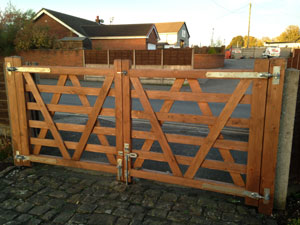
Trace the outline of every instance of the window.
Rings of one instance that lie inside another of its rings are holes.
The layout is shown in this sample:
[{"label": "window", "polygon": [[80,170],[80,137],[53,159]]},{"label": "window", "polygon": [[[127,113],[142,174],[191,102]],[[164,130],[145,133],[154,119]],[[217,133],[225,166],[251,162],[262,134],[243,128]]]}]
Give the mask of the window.
[{"label": "window", "polygon": [[182,37],[184,37],[185,39],[186,35],[186,31],[184,30],[182,30]]}]

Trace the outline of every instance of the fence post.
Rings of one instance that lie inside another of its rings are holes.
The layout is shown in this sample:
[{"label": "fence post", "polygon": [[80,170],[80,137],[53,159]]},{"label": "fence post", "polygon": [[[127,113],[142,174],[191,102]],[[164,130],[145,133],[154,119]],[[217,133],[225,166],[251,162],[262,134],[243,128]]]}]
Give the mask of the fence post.
[{"label": "fence post", "polygon": [[107,60],[108,68],[110,68],[110,53],[108,48],[107,53]]},{"label": "fence post", "polygon": [[164,68],[164,62],[163,57],[164,59],[163,49],[161,49],[161,68]]},{"label": "fence post", "polygon": [[28,126],[27,125],[26,112],[24,90],[24,82],[23,77],[20,73],[11,71],[7,71],[7,67],[17,67],[22,66],[21,57],[6,57],[5,60],[5,72],[6,86],[8,102],[9,115],[10,121],[12,142],[14,162],[16,166],[29,166],[31,165],[29,161],[22,161],[15,159],[16,154],[21,154],[28,155],[29,153]]},{"label": "fence post", "polygon": [[299,71],[295,69],[288,69],[286,71],[284,87],[283,93],[282,108],[280,123],[278,150],[276,173],[275,187],[274,202],[275,207],[279,209],[284,210],[286,205],[286,200],[288,188],[289,174],[291,157],[292,149],[294,126],[297,101],[297,97],[299,80]]},{"label": "fence post", "polygon": [[136,57],[135,53],[136,53],[135,49],[133,49],[133,65],[135,69],[136,67]]},{"label": "fence post", "polygon": [[196,49],[192,48],[192,52],[191,61],[191,66],[193,70],[194,68],[194,54],[195,50]]},{"label": "fence post", "polygon": [[266,105],[266,111],[265,122],[263,147],[262,160],[261,174],[260,185],[260,194],[265,194],[269,191],[269,200],[259,200],[259,204],[258,208],[260,213],[269,215],[272,213],[274,200],[274,188],[276,168],[277,154],[279,134],[280,121],[281,111],[282,97],[285,75],[286,63],[286,59],[271,59],[270,62],[270,73],[274,73],[276,69],[281,69],[277,71],[280,72],[279,84],[273,84],[273,77],[268,80],[267,100]]}]

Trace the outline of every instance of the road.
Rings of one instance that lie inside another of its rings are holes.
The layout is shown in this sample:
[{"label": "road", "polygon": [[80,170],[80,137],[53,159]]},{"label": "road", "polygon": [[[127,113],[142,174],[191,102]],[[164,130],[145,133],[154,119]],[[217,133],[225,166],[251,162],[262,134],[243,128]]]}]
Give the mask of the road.
[{"label": "road", "polygon": [[[183,124],[167,122],[163,126],[164,132],[168,133],[188,135],[199,136],[205,137],[208,132],[208,127],[204,125],[187,124]],[[238,82],[238,80],[217,79],[219,80],[208,80],[200,84],[204,92],[217,93],[232,93]],[[196,102],[188,102],[176,101],[170,112],[177,113],[182,113],[196,115],[202,115]],[[56,113],[54,117],[55,122],[83,124],[87,123],[87,116],[61,113]],[[225,139],[237,140],[244,141],[248,140],[248,129],[228,128],[221,131]],[[231,179],[228,173],[201,168],[198,172],[196,176],[223,181],[230,181]],[[187,156],[194,156],[198,150],[199,146],[186,145],[170,143],[170,147],[174,153]],[[238,68],[250,69],[253,68],[254,60],[230,60],[225,63],[225,68],[231,69]],[[232,115],[233,118],[249,118],[250,114],[250,105],[238,105]],[[169,166],[165,163],[146,160],[143,166],[145,168],[152,169],[154,168],[161,171],[170,171]],[[82,105],[77,95],[63,95],[59,104],[72,105]],[[133,120],[133,128],[137,130],[150,131],[151,127],[147,121],[141,120]],[[96,153],[84,153],[83,159],[93,160],[107,162],[106,155]],[[81,133],[69,132],[60,132],[64,140],[69,141],[79,141]],[[246,164],[247,156],[246,152],[231,151],[234,158],[237,163]],[[208,103],[215,117],[219,115],[225,104],[221,103]],[[114,118],[108,117],[99,117],[102,126],[115,127],[115,123]],[[221,156],[217,149],[212,149],[208,154],[207,159],[222,160]],[[81,85],[87,87],[101,87],[102,82],[86,81],[81,81]],[[171,86],[165,86],[143,85],[146,90],[168,90]],[[154,111],[158,112],[163,104],[163,100],[152,100],[150,101]],[[114,108],[114,97],[108,97],[104,104],[103,108]],[[133,110],[144,110],[138,99],[132,99],[132,106]],[[133,139],[132,148],[139,149],[142,147],[144,140]],[[43,79],[39,82],[42,84],[55,85],[57,80]],[[162,152],[158,142],[155,141],[150,151]],[[91,135],[87,143],[100,144],[95,135]],[[52,94],[43,93],[42,96],[46,103],[50,103]],[[50,148],[44,148],[43,152],[49,154],[58,154],[58,151]],[[115,137],[111,136],[107,136],[110,145],[115,146]],[[91,105],[93,105],[97,96],[89,96],[88,99]],[[184,86],[181,91],[190,91],[189,86]],[[187,166],[181,166],[182,171],[186,170]],[[69,81],[66,85],[72,85]],[[251,88],[246,91],[249,93]]]}]

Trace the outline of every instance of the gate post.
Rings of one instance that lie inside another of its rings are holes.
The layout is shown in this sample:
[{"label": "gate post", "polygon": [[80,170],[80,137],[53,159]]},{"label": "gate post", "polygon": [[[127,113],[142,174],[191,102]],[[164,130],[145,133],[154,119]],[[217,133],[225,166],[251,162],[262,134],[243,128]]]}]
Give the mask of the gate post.
[{"label": "gate post", "polygon": [[275,180],[276,164],[278,144],[278,139],[280,122],[281,110],[282,98],[284,82],[284,78],[286,66],[286,59],[271,59],[269,72],[273,74],[276,66],[280,66],[280,73],[279,84],[273,82],[275,78],[270,78],[268,81],[267,99],[266,106],[266,110],[264,134],[263,146],[262,163],[261,171],[260,190],[261,194],[269,195],[269,199],[259,200],[259,204],[258,208],[260,213],[270,215],[273,209],[274,195],[274,186]]},{"label": "gate post", "polygon": [[14,162],[16,166],[29,166],[31,165],[30,161],[25,161],[19,160],[14,157],[17,155],[29,155],[29,143],[28,134],[27,117],[25,101],[24,80],[23,76],[17,72],[7,70],[8,67],[18,67],[22,65],[21,57],[5,57],[5,74],[7,94],[8,102],[11,131],[12,142]]}]

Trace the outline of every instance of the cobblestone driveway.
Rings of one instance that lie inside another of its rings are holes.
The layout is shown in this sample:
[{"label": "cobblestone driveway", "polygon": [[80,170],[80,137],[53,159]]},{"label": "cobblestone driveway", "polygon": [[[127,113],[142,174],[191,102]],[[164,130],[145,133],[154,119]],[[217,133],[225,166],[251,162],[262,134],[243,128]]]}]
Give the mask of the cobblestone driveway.
[{"label": "cobblestone driveway", "polygon": [[258,214],[256,209],[243,205],[243,200],[239,198],[193,189],[169,185],[143,180],[136,180],[134,184],[127,187],[123,184],[115,181],[115,177],[109,174],[90,172],[46,165],[35,164],[32,168],[14,169],[4,176],[0,174],[0,224],[92,224],[135,225],[139,224],[148,225],[166,225],[203,224],[207,225],[214,224],[277,224],[272,218]]}]

